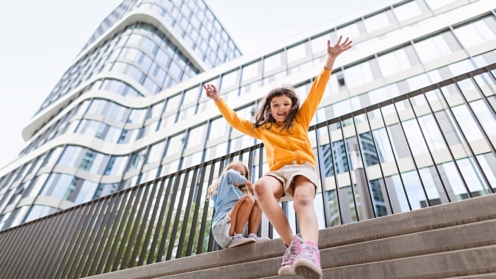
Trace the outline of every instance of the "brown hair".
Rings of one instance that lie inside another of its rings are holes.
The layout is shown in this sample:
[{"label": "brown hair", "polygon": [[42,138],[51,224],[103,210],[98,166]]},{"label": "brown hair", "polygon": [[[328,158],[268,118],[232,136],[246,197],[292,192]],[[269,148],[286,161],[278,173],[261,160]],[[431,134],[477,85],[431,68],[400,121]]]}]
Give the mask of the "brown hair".
[{"label": "brown hair", "polygon": [[[238,165],[242,166],[245,170],[245,176],[244,176],[248,181],[250,177],[248,168],[244,163],[240,162],[232,162],[225,167],[221,174],[215,182],[208,187],[206,199],[209,200],[211,196],[217,192],[217,189],[220,181],[223,175],[228,171],[232,169],[237,165]],[[248,194],[249,192],[245,185],[239,188],[244,194]]]},{"label": "brown hair", "polygon": [[300,104],[299,98],[295,91],[294,87],[290,85],[286,84],[282,86],[271,90],[266,96],[262,102],[261,106],[256,114],[254,123],[252,129],[252,135],[253,133],[253,129],[261,127],[265,127],[266,123],[270,125],[266,128],[269,129],[272,127],[272,123],[275,123],[276,121],[272,116],[270,112],[270,107],[271,101],[274,97],[278,97],[284,95],[290,98],[292,102],[292,106],[285,123],[281,129],[281,131],[285,129],[289,134],[293,123],[292,123],[296,116],[299,110]]}]

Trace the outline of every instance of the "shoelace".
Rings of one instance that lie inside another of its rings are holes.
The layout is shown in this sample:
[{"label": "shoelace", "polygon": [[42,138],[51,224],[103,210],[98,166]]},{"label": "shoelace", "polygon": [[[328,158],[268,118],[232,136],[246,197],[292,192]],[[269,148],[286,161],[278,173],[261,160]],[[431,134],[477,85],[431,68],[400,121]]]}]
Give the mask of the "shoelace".
[{"label": "shoelace", "polygon": [[303,257],[311,258],[314,261],[316,261],[316,256],[318,252],[317,253],[317,248],[311,245],[307,244],[305,245],[303,245],[300,256]]},{"label": "shoelace", "polygon": [[297,249],[296,245],[291,244],[289,247],[291,249],[287,249],[283,257],[283,260],[282,265],[283,265],[290,262],[295,260],[298,255],[297,254]]}]

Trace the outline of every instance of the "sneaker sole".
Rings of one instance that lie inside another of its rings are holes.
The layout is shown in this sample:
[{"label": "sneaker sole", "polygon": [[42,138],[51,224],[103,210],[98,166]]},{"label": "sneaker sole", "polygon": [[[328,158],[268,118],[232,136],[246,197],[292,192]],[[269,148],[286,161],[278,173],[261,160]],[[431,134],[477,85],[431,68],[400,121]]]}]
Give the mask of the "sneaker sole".
[{"label": "sneaker sole", "polygon": [[248,239],[248,240],[241,242],[239,242],[233,245],[229,245],[228,248],[231,248],[238,247],[250,244],[255,243],[255,240],[251,239]]},{"label": "sneaker sole", "polygon": [[281,267],[278,272],[278,275],[292,275],[296,274],[293,268],[291,267]]},{"label": "sneaker sole", "polygon": [[321,269],[316,266],[312,261],[305,259],[298,259],[294,262],[293,267],[295,273],[306,278],[307,279],[313,279],[322,278],[322,273]]}]

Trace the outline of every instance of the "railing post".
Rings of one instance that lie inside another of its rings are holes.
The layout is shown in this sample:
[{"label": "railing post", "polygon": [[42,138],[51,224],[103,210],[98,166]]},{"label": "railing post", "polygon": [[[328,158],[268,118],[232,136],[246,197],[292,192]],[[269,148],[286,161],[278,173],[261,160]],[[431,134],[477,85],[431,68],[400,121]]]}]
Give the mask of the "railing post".
[{"label": "railing post", "polygon": [[361,156],[359,150],[358,145],[354,144],[352,152],[352,156],[353,164],[355,167],[354,172],[357,186],[358,194],[360,198],[361,215],[361,219],[365,220],[374,218],[374,211],[373,206],[371,201],[368,197],[368,182],[365,175],[365,170],[363,165],[359,157]]}]

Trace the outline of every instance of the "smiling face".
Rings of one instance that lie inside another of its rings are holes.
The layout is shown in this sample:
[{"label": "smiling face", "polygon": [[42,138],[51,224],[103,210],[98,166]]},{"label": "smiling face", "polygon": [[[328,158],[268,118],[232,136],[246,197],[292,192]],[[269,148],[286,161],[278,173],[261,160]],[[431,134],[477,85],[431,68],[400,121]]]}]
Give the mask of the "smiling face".
[{"label": "smiling face", "polygon": [[281,125],[286,122],[288,116],[291,111],[292,107],[292,101],[288,96],[283,94],[284,95],[276,96],[278,97],[273,97],[270,102],[270,112],[271,116],[275,119],[277,123]]}]

